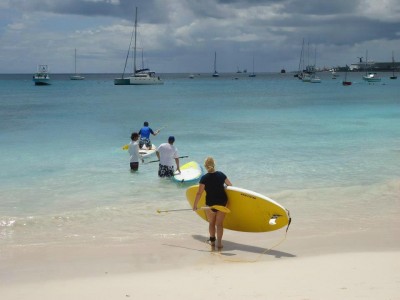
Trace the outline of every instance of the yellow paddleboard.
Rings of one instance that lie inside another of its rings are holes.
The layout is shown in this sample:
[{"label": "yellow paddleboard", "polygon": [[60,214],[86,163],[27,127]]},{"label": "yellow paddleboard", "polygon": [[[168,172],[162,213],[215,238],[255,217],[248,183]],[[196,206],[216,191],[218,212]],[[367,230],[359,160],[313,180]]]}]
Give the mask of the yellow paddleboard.
[{"label": "yellow paddleboard", "polygon": [[177,182],[184,183],[191,183],[193,184],[199,181],[203,173],[202,167],[196,162],[192,161],[187,163],[180,167],[180,173],[176,173],[173,177],[173,180]]},{"label": "yellow paddleboard", "polygon": [[[277,230],[289,224],[289,212],[282,206],[273,200],[267,197],[252,191],[236,187],[229,186],[226,190],[228,201],[227,207],[231,210],[231,214],[226,214],[224,221],[224,228],[236,231],[249,232],[267,232]],[[188,188],[186,192],[186,197],[192,207],[193,205],[198,188],[198,184]],[[206,192],[204,192],[198,204],[198,207],[205,206],[205,196]],[[202,218],[207,221],[206,215],[204,210],[199,210],[195,212]]]}]

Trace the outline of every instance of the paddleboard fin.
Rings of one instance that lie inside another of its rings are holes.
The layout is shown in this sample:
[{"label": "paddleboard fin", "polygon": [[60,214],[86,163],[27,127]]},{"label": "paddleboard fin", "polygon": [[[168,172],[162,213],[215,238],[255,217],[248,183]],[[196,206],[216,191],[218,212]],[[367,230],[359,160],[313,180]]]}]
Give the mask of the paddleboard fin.
[{"label": "paddleboard fin", "polygon": [[288,216],[288,224],[286,230],[286,234],[287,234],[289,227],[291,223],[291,219],[292,221],[289,210],[286,209]]}]

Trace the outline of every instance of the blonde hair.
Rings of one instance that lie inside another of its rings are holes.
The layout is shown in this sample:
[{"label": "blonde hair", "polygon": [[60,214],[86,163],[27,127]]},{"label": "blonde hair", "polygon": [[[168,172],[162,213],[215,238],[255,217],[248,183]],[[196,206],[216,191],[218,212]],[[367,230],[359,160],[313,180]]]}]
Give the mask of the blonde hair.
[{"label": "blonde hair", "polygon": [[213,173],[211,172],[215,172],[215,162],[213,158],[212,157],[208,157],[205,159],[204,166],[208,172]]}]

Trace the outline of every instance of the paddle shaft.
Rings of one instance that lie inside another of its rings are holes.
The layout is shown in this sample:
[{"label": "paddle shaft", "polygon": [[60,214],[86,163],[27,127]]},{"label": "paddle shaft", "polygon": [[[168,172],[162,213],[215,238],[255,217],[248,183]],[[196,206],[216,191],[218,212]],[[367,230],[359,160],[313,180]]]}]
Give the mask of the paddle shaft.
[{"label": "paddle shaft", "polygon": [[[149,163],[158,162],[161,160],[154,160],[146,162],[146,164]],[[177,157],[180,158],[186,158],[190,156],[179,156],[181,157]]]},{"label": "paddle shaft", "polygon": [[168,126],[163,126],[156,131],[159,132],[163,129],[167,127]]},{"label": "paddle shaft", "polygon": [[[207,206],[198,208],[197,210],[205,210],[214,209],[218,210],[222,212],[228,213],[231,211],[226,207],[218,205],[216,205],[209,207]],[[157,210],[158,213],[165,212],[181,211],[185,211],[194,210],[190,208],[187,209],[181,209],[163,210]]]},{"label": "paddle shaft", "polygon": [[179,209],[165,210],[157,210],[158,213],[165,212],[181,211],[185,211],[194,210],[190,208],[188,209]]}]

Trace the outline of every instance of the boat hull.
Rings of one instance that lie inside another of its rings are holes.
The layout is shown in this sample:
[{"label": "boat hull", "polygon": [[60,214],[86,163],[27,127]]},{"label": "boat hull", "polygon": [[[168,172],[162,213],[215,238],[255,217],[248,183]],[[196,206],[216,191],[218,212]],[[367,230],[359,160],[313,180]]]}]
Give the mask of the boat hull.
[{"label": "boat hull", "polygon": [[34,80],[34,84],[38,86],[51,85],[51,83],[49,81],[37,80],[38,81]]},{"label": "boat hull", "polygon": [[84,80],[84,77],[79,75],[72,75],[74,76],[70,76],[70,80]]},{"label": "boat hull", "polygon": [[363,77],[363,80],[369,82],[380,82],[381,80],[381,78],[367,78]]},{"label": "boat hull", "polygon": [[321,79],[318,77],[314,75],[312,77],[311,75],[310,82],[313,83],[321,83]]},{"label": "boat hull", "polygon": [[381,78],[374,73],[373,73],[363,76],[363,80],[369,82],[380,82],[381,80]]},{"label": "boat hull", "polygon": [[130,82],[130,85],[161,85],[165,83],[160,79],[161,78],[156,77],[131,77],[129,78]]},{"label": "boat hull", "polygon": [[130,79],[128,78],[118,78],[114,79],[114,85],[130,85]]},{"label": "boat hull", "polygon": [[34,77],[33,80],[35,85],[41,86],[44,85],[49,85],[51,84],[50,79],[51,78],[40,78]]}]

